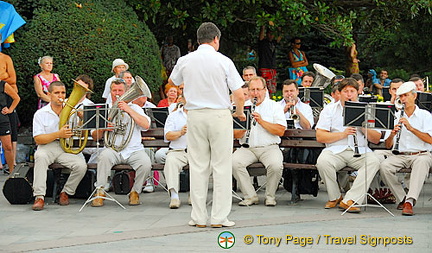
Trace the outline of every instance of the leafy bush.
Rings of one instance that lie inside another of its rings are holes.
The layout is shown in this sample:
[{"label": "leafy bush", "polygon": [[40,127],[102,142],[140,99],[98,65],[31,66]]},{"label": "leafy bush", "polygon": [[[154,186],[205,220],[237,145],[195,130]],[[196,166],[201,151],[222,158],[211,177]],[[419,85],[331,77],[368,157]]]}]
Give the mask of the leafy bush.
[{"label": "leafy bush", "polygon": [[72,79],[81,74],[87,74],[92,77],[95,83],[94,93],[91,99],[95,102],[103,102],[101,97],[106,80],[113,75],[111,71],[112,61],[117,58],[121,58],[127,62],[133,75],[140,75],[147,83],[152,91],[156,91],[162,82],[161,75],[161,63],[158,45],[152,33],[144,23],[139,21],[134,11],[121,0],[85,0],[76,2],[72,1],[42,0],[10,0],[17,10],[27,21],[27,25],[17,31],[15,36],[17,41],[6,53],[10,54],[14,61],[22,103],[17,107],[23,125],[31,125],[32,116],[36,110],[37,98],[33,86],[32,77],[41,71],[36,60],[41,56],[48,55],[54,57],[54,73],[58,73],[63,82],[67,85],[69,95],[73,85]]}]

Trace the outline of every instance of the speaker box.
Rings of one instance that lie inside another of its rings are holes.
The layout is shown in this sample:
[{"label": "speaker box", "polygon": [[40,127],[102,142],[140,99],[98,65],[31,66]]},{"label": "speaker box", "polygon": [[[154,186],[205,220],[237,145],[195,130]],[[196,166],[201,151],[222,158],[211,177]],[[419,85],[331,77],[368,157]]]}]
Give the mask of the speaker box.
[{"label": "speaker box", "polygon": [[10,204],[26,204],[32,201],[33,197],[33,191],[32,187],[33,177],[33,168],[31,168],[26,164],[20,164],[16,166],[13,172],[5,182],[3,188],[3,193],[6,198]]}]

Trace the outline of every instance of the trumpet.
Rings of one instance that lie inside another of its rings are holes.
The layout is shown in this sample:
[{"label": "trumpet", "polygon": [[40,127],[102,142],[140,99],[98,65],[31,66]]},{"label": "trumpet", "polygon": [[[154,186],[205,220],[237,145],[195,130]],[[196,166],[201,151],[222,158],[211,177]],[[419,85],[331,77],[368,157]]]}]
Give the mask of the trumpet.
[{"label": "trumpet", "polygon": [[[400,130],[398,132],[396,137],[396,141],[392,151],[392,153],[396,155],[400,153],[399,148],[400,137],[402,129],[402,125],[403,127],[402,123],[400,126]],[[402,102],[402,106],[400,110],[401,111],[400,116],[401,119],[404,115],[404,112],[405,108],[403,107],[405,107],[403,103]]]},{"label": "trumpet", "polygon": [[[300,115],[296,114],[295,111],[295,105],[291,105],[293,106],[290,106],[289,110],[290,114],[290,119],[296,121],[294,122],[299,122],[300,120]],[[287,101],[290,102],[294,102],[294,99],[291,98]]]},{"label": "trumpet", "polygon": [[252,114],[255,110],[255,109],[257,102],[257,97],[253,98],[253,102],[251,108],[251,112],[250,116],[251,126],[250,124],[248,131],[247,129],[245,143],[242,144],[243,147],[248,148],[250,147],[249,142],[251,127],[252,127],[251,125],[255,126],[256,125],[256,121]]}]

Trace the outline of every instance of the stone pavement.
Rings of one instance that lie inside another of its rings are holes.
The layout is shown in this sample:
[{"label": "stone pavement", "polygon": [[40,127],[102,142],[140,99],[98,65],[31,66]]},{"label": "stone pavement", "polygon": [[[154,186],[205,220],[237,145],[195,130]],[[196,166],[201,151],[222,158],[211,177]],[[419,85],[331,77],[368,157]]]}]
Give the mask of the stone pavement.
[{"label": "stone pavement", "polygon": [[[238,207],[238,200],[234,199],[230,219],[236,222],[236,227],[219,229],[209,228],[200,229],[186,225],[190,219],[191,207],[187,205],[187,193],[179,193],[183,203],[179,210],[168,209],[169,197],[160,186],[154,193],[142,193],[140,197],[142,202],[140,206],[127,206],[127,196],[123,195],[112,195],[126,207],[125,211],[115,203],[106,201],[106,206],[95,208],[87,205],[81,212],[77,212],[86,200],[80,199],[71,199],[71,205],[63,207],[50,203],[51,199],[47,198],[49,204],[43,211],[37,212],[31,210],[31,204],[23,205],[10,205],[1,193],[0,200],[0,252],[135,252],[220,252],[227,251],[218,245],[219,234],[229,230],[234,236],[235,242],[230,251],[237,252],[304,252],[364,252],[368,251],[387,252],[432,252],[432,182],[428,179],[415,209],[416,215],[409,217],[403,217],[394,205],[386,205],[396,216],[390,216],[384,209],[371,207],[359,214],[347,214],[341,216],[342,212],[336,209],[327,210],[323,208],[327,195],[322,184],[318,197],[302,195],[303,200],[294,205],[289,204],[290,194],[280,187],[277,196],[278,205],[274,207],[263,206],[264,192],[259,191],[260,205],[248,207]],[[1,189],[7,177],[2,174],[0,178]]]}]

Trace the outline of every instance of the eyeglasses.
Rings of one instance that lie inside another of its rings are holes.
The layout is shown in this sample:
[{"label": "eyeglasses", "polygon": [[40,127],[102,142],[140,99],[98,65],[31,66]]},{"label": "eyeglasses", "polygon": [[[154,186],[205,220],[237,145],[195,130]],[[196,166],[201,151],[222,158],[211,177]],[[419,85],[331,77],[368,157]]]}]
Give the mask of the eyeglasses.
[{"label": "eyeglasses", "polygon": [[265,90],[265,88],[260,88],[262,89],[249,89],[250,92],[259,92]]},{"label": "eyeglasses", "polygon": [[296,45],[301,45],[303,43],[293,43]]}]

